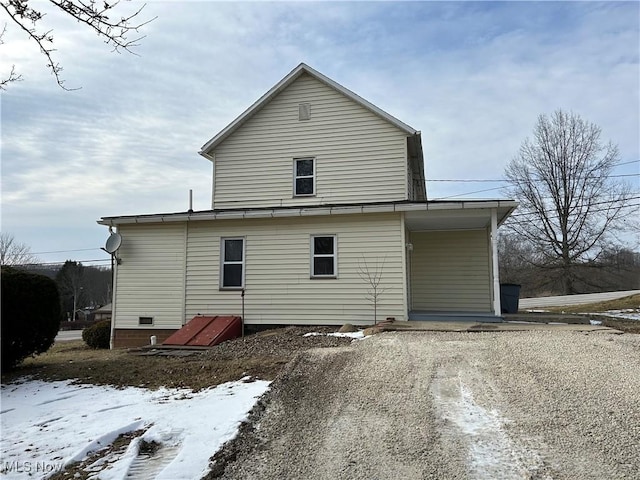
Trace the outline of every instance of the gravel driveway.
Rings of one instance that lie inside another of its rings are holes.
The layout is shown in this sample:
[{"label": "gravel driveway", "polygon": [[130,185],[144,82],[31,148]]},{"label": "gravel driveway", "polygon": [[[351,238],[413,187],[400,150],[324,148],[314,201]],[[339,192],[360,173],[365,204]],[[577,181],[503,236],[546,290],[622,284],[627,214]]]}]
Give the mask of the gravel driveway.
[{"label": "gravel driveway", "polygon": [[241,435],[218,454],[213,476],[237,479],[549,479],[640,479],[640,336],[601,333],[539,332],[470,333],[410,333],[388,332],[345,347],[312,350],[299,355],[274,383],[271,391],[254,412]]}]

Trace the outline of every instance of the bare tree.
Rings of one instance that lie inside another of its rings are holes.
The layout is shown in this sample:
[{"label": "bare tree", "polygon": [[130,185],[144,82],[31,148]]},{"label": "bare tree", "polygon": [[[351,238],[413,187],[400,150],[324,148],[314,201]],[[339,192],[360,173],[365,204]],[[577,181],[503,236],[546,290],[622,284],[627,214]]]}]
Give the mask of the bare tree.
[{"label": "bare tree", "polygon": [[[154,19],[144,20],[138,20],[145,5],[123,16],[119,12],[122,8],[119,0],[109,3],[103,0],[48,0],[48,3],[58,8],[80,23],[85,25],[92,30],[116,51],[125,51],[133,53],[132,48],[136,47],[144,36],[138,36],[139,29]],[[64,81],[61,77],[62,67],[53,59],[54,45],[53,31],[42,28],[40,23],[45,15],[41,8],[41,4],[34,6],[33,0],[0,0],[0,6],[8,14],[10,21],[14,24],[32,40],[46,60],[46,67],[50,70],[59,86],[66,90],[71,90],[64,86]],[[10,72],[4,79],[0,80],[0,89],[5,89],[8,84],[22,79],[21,75],[17,74],[13,64]],[[0,35],[0,44],[4,43],[2,39],[6,31],[6,23]],[[135,33],[134,38],[128,38],[131,33]]]},{"label": "bare tree", "polygon": [[505,174],[510,184],[509,193],[521,203],[518,213],[507,225],[523,240],[530,243],[536,251],[539,267],[547,269],[550,274],[561,275],[563,294],[575,293],[579,272],[575,267],[578,263],[596,259],[601,252],[615,240],[616,229],[622,228],[632,198],[630,188],[623,182],[617,182],[610,175],[618,160],[618,149],[611,142],[601,143],[601,128],[582,119],[578,115],[558,110],[549,117],[541,114],[534,129],[533,138],[524,141],[517,156],[506,166]]},{"label": "bare tree", "polygon": [[377,309],[379,301],[379,297],[386,291],[386,288],[382,288],[380,284],[381,284],[383,270],[386,259],[386,255],[379,264],[378,260],[376,260],[375,265],[370,266],[367,262],[365,257],[363,255],[362,260],[358,265],[358,273],[361,279],[369,285],[366,297],[372,304],[374,308],[374,324],[377,324]]},{"label": "bare tree", "polygon": [[12,234],[5,232],[0,232],[0,265],[7,265],[11,266],[33,264],[38,262],[38,258],[31,253],[30,247],[23,243],[16,242],[15,238]]}]

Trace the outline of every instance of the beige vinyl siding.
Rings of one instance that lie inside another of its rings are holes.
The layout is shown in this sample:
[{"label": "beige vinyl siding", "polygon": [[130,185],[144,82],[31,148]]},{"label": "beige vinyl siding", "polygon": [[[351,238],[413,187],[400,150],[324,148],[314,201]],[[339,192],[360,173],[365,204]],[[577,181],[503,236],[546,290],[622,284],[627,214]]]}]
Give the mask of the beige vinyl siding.
[{"label": "beige vinyl siding", "polygon": [[[246,238],[245,285],[245,319],[248,324],[338,324],[346,322],[373,323],[373,306],[366,298],[368,285],[358,276],[358,267],[364,256],[372,267],[386,256],[382,282],[387,291],[379,298],[378,319],[394,316],[399,320],[404,320],[402,251],[401,214],[372,214],[367,215],[350,215],[206,222],[192,222],[189,227],[187,265],[186,314],[188,320],[198,314],[240,314],[242,310],[240,291],[219,290],[220,237],[239,236]],[[337,235],[337,278],[310,279],[310,239],[312,234],[323,235]]]},{"label": "beige vinyl siding", "polygon": [[[305,73],[276,97],[215,149],[214,208],[249,208],[253,207],[345,203],[402,200],[407,198],[406,134],[394,126],[353,101]],[[312,157],[316,159],[316,196],[293,198],[293,158]],[[309,103],[311,107],[311,119],[306,121],[298,121],[298,107],[299,103]]]},{"label": "beige vinyl siding", "polygon": [[[115,328],[155,328],[164,329],[181,327],[184,314],[185,228],[185,224],[141,224],[139,225],[122,225],[118,230],[122,237],[122,244],[116,255],[122,260],[117,269],[117,293],[115,307]],[[153,325],[138,326],[139,317],[153,317]]]},{"label": "beige vinyl siding", "polygon": [[437,311],[460,311],[491,312],[491,287],[490,264],[487,230],[470,230],[468,231],[447,231],[411,233],[410,240],[413,246],[411,257],[411,292],[412,310]]}]

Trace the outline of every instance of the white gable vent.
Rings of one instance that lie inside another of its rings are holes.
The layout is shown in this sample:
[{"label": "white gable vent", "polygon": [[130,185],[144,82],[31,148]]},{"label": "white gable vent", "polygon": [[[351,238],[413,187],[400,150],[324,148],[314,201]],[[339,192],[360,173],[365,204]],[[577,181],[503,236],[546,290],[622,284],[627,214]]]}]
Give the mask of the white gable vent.
[{"label": "white gable vent", "polygon": [[299,104],[299,121],[303,121],[310,120],[310,107],[311,107],[309,103],[303,103]]}]

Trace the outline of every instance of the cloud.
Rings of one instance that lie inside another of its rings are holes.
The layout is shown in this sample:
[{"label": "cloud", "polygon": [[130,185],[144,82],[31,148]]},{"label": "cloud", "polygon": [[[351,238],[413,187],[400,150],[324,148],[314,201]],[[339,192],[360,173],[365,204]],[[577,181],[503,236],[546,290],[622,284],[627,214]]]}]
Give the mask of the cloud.
[{"label": "cloud", "polygon": [[[146,36],[134,55],[113,53],[94,34],[59,14],[50,14],[47,25],[53,28],[66,85],[83,89],[70,93],[57,88],[39,55],[14,33],[0,49],[3,61],[15,62],[26,78],[2,95],[2,223],[23,242],[38,246],[38,250],[60,250],[66,245],[101,244],[106,231],[94,223],[99,216],[186,210],[187,189],[194,188],[196,209],[210,208],[211,163],[196,154],[200,147],[298,64],[303,61],[422,132],[428,178],[497,178],[532,129],[538,115],[560,108],[572,110],[602,127],[604,136],[620,146],[622,161],[639,160],[638,3],[366,2],[291,3],[151,2],[145,7],[144,18],[159,17],[143,29]],[[492,185],[428,184],[430,197],[448,196],[481,189]],[[65,225],[75,232],[72,240],[62,234]],[[141,4],[122,2],[132,10]]]}]

